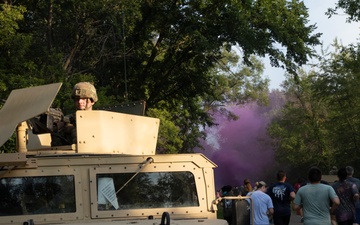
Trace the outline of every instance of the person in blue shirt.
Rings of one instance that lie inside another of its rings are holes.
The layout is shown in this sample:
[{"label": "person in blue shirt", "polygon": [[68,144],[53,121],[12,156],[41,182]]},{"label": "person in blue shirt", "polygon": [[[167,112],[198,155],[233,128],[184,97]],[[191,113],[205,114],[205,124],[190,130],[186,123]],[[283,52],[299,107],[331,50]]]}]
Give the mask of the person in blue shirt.
[{"label": "person in blue shirt", "polygon": [[267,188],[268,188],[267,184],[263,181],[257,182],[256,189],[256,190],[248,193],[248,197],[250,195],[253,206],[253,212],[254,218],[253,225],[269,225],[269,221],[274,213],[274,209],[272,201],[269,195],[266,194]]}]

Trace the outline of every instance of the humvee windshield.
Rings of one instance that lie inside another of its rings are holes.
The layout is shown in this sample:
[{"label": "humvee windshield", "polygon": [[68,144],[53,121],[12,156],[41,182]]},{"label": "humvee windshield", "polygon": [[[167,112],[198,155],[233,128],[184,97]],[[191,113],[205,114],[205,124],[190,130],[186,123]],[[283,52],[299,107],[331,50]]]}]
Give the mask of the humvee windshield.
[{"label": "humvee windshield", "polygon": [[134,209],[151,208],[163,208],[184,207],[199,206],[198,198],[196,189],[195,180],[193,174],[189,172],[151,172],[147,173],[140,173],[134,176],[134,173],[97,174],[98,200],[98,210]]}]

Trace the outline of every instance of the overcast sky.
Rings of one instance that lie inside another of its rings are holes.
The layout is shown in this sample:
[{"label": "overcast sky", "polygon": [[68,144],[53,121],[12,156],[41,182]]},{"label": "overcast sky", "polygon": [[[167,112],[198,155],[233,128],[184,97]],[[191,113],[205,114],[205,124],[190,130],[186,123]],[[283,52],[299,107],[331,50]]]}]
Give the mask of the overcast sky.
[{"label": "overcast sky", "polygon": [[[334,7],[337,0],[304,0],[305,4],[309,9],[309,16],[310,24],[317,24],[317,33],[323,33],[320,39],[324,44],[325,48],[332,44],[336,37],[342,44],[347,45],[351,43],[355,43],[359,39],[360,23],[346,23],[346,15],[343,14],[334,16],[329,19],[325,14],[328,8]],[[280,85],[284,79],[284,70],[276,68],[272,68],[267,60],[264,61],[266,68],[263,75],[271,80],[270,85],[270,89],[280,88]],[[317,48],[318,51],[320,48]]]}]

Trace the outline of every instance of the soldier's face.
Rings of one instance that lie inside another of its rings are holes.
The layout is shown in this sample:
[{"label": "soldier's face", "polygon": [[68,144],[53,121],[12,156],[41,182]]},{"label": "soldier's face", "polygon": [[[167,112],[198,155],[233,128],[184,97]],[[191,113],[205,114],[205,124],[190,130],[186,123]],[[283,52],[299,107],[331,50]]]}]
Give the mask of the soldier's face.
[{"label": "soldier's face", "polygon": [[79,110],[92,110],[92,106],[94,105],[94,101],[93,103],[89,98],[75,98],[74,102],[75,102],[76,109]]}]

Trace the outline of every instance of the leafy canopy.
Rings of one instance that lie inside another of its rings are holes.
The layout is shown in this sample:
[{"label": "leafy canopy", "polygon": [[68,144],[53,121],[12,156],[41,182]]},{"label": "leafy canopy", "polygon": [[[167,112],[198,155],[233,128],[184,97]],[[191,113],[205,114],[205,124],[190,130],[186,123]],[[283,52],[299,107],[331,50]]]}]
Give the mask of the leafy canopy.
[{"label": "leafy canopy", "polygon": [[[145,1],[135,0],[82,0],[49,0],[30,1],[20,0],[6,5],[16,12],[18,17],[7,17],[11,22],[15,37],[23,38],[7,48],[5,42],[0,42],[1,53],[17,52],[9,56],[9,61],[0,65],[1,88],[5,90],[2,94],[3,99],[14,88],[57,82],[65,83],[53,105],[68,113],[73,110],[70,94],[72,86],[77,82],[86,80],[94,83],[99,93],[98,107],[119,104],[125,102],[143,100],[147,102],[146,113],[166,119],[161,126],[169,126],[164,131],[159,148],[171,151],[188,152],[199,145],[199,138],[205,137],[201,127],[214,125],[212,114],[213,110],[220,110],[232,117],[222,106],[230,102],[240,104],[253,99],[264,101],[264,94],[267,90],[267,81],[261,78],[262,65],[254,56],[269,56],[273,65],[285,67],[289,73],[296,74],[296,68],[304,63],[313,55],[312,46],[319,44],[319,33],[314,33],[316,25],[308,25],[308,13],[303,1],[269,0],[170,0]],[[243,58],[236,58],[231,50],[234,45],[238,47],[236,54]],[[230,64],[237,65],[233,69]]]}]

